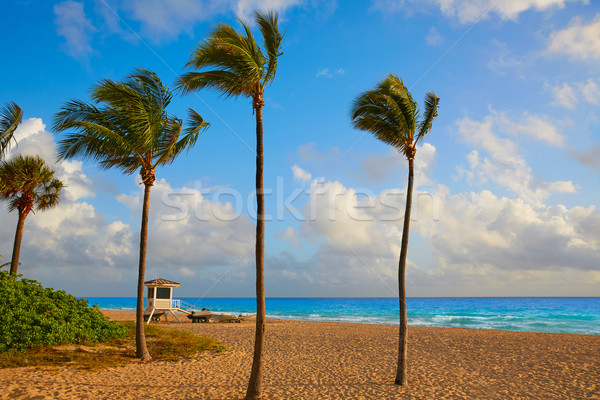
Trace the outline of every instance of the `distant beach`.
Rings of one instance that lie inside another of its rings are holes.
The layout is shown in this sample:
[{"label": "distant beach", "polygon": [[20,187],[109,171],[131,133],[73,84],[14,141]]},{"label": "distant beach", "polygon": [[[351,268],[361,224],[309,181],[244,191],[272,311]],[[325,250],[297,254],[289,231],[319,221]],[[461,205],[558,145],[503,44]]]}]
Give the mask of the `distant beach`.
[{"label": "distant beach", "polygon": [[[447,327],[535,332],[591,334],[600,334],[600,298],[408,298],[408,317],[410,326],[437,327]],[[290,320],[340,322],[398,325],[398,300],[394,298],[268,298],[267,303],[267,317]],[[240,313],[255,313],[255,300],[250,298],[181,298],[181,303],[184,308],[193,309],[207,308],[215,312]],[[99,308],[113,310],[135,310],[135,298],[86,298],[92,304],[98,304]]]},{"label": "distant beach", "polygon": [[[600,335],[580,335],[549,333],[532,333],[450,328],[414,327],[409,328],[409,384],[406,388],[393,385],[398,334],[396,326],[382,325],[270,319],[267,323],[264,380],[266,397],[272,400],[395,399],[599,399],[600,395]],[[0,375],[1,399],[143,399],[158,398],[167,399],[230,400],[243,398],[251,365],[254,325],[251,321],[238,324],[192,324],[184,317],[184,323],[160,322],[161,327],[190,330],[201,335],[217,338],[230,349],[222,354],[205,353],[193,359],[174,362],[135,363],[126,367],[94,372],[78,371],[66,367],[56,371],[31,368],[5,369]],[[134,320],[134,311],[104,311],[110,318],[118,320]]]}]

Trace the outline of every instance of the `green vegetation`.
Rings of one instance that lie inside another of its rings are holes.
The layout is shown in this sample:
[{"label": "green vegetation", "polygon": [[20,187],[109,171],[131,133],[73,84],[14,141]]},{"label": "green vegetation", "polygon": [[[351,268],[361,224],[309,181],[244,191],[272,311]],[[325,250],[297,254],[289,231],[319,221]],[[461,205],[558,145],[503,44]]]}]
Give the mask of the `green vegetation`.
[{"label": "green vegetation", "polygon": [[[51,368],[69,366],[82,369],[91,370],[123,366],[129,363],[137,361],[135,354],[135,322],[115,323],[119,329],[126,331],[125,337],[111,339],[104,343],[88,343],[77,345],[48,347],[18,351],[13,350],[0,353],[0,368],[9,368],[29,366],[46,367]],[[226,349],[221,343],[214,339],[195,335],[191,332],[164,328],[152,325],[145,326],[147,342],[154,355],[154,360],[174,361],[184,358],[192,358],[195,354],[205,351],[221,352]]]},{"label": "green vegetation", "polygon": [[108,320],[99,310],[96,306],[88,307],[88,301],[77,298],[63,291],[55,291],[51,288],[45,288],[37,281],[26,279],[21,279],[4,271],[0,271],[0,352],[11,350],[22,351],[27,349],[71,343],[103,342],[113,338],[124,337],[127,333],[127,329],[123,326]]}]

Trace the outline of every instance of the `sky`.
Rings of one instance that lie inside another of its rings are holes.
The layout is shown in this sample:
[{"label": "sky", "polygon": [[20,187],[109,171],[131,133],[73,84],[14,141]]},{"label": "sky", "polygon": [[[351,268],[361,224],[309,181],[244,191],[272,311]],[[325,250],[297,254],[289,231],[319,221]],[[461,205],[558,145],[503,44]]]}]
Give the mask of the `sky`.
[{"label": "sky", "polygon": [[[296,0],[149,0],[45,1],[16,0],[3,4],[2,31],[4,55],[0,68],[0,103],[17,102],[25,114],[8,157],[18,154],[40,154],[66,185],[57,208],[26,217],[19,273],[23,276],[79,296],[136,296],[142,189],[139,176],[99,169],[92,161],[79,159],[57,160],[57,145],[62,135],[51,131],[54,116],[68,99],[88,100],[91,87],[102,79],[121,80],[138,66],[154,70],[169,88],[184,71],[191,52],[220,21],[240,29],[239,19],[251,21],[255,8],[278,11],[280,31],[285,32],[275,80],[265,91],[264,125],[266,209],[265,268],[267,297],[397,297],[397,273],[408,167],[404,156],[367,133],[352,128],[349,112],[353,99],[391,73],[400,76],[421,106],[428,90],[440,97],[439,115],[416,154],[415,186],[406,282],[408,296],[597,296],[600,292],[600,120],[600,2],[571,0],[372,0],[368,1]],[[182,283],[175,297],[254,297],[255,199],[255,122],[250,100],[224,98],[210,89],[183,96],[176,92],[168,111],[184,119],[191,107],[211,123],[191,151],[157,172],[157,180],[152,189],[146,279],[163,278]],[[10,261],[17,215],[0,208],[0,261]]]}]

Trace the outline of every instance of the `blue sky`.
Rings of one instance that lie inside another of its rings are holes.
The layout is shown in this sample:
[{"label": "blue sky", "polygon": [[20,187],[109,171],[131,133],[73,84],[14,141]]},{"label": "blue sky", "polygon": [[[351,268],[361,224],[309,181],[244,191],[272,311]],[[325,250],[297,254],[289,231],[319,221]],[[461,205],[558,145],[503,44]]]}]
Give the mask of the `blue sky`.
[{"label": "blue sky", "polygon": [[[11,153],[38,153],[54,164],[59,136],[51,132],[52,117],[69,98],[89,100],[89,88],[102,78],[121,79],[136,67],[152,68],[169,87],[183,71],[191,50],[220,21],[239,27],[237,18],[251,19],[252,10],[270,8],[280,12],[280,28],[285,34],[276,80],[265,92],[265,188],[272,191],[267,196],[266,277],[267,296],[394,296],[407,169],[404,157],[366,133],[352,129],[349,117],[350,102],[362,91],[370,89],[389,72],[401,76],[419,104],[428,90],[441,97],[438,119],[417,153],[415,204],[411,226],[407,286],[409,296],[597,296],[600,288],[600,216],[598,209],[600,158],[600,6],[592,1],[560,0],[440,1],[384,0],[339,2],[287,0],[167,1],[119,0],[36,2],[22,0],[3,7],[4,61],[1,65],[0,102],[16,101],[26,115]],[[253,296],[254,286],[254,120],[249,99],[224,99],[210,90],[175,98],[169,111],[183,118],[191,106],[212,124],[191,151],[172,165],[158,170],[152,198],[147,278],[162,277],[183,283],[178,296]],[[102,171],[89,161],[69,160],[56,163],[57,175],[68,184],[59,208],[27,217],[21,261],[24,276],[81,296],[134,296],[139,235],[141,190],[138,176],[123,176],[117,171]],[[0,251],[6,261],[11,254],[16,215],[1,210]]]}]

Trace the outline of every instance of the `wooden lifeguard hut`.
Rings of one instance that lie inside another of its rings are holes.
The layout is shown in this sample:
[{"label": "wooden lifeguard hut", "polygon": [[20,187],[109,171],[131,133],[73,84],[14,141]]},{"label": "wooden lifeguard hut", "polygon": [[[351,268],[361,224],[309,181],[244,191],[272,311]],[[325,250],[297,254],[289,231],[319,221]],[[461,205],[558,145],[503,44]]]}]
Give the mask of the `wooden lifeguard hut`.
[{"label": "wooden lifeguard hut", "polygon": [[160,278],[144,282],[144,285],[147,286],[146,307],[144,314],[147,317],[148,325],[153,317],[159,316],[169,311],[180,323],[181,321],[173,311],[188,313],[190,312],[181,308],[181,303],[179,299],[173,299],[172,292],[174,287],[180,287],[179,283]]}]

